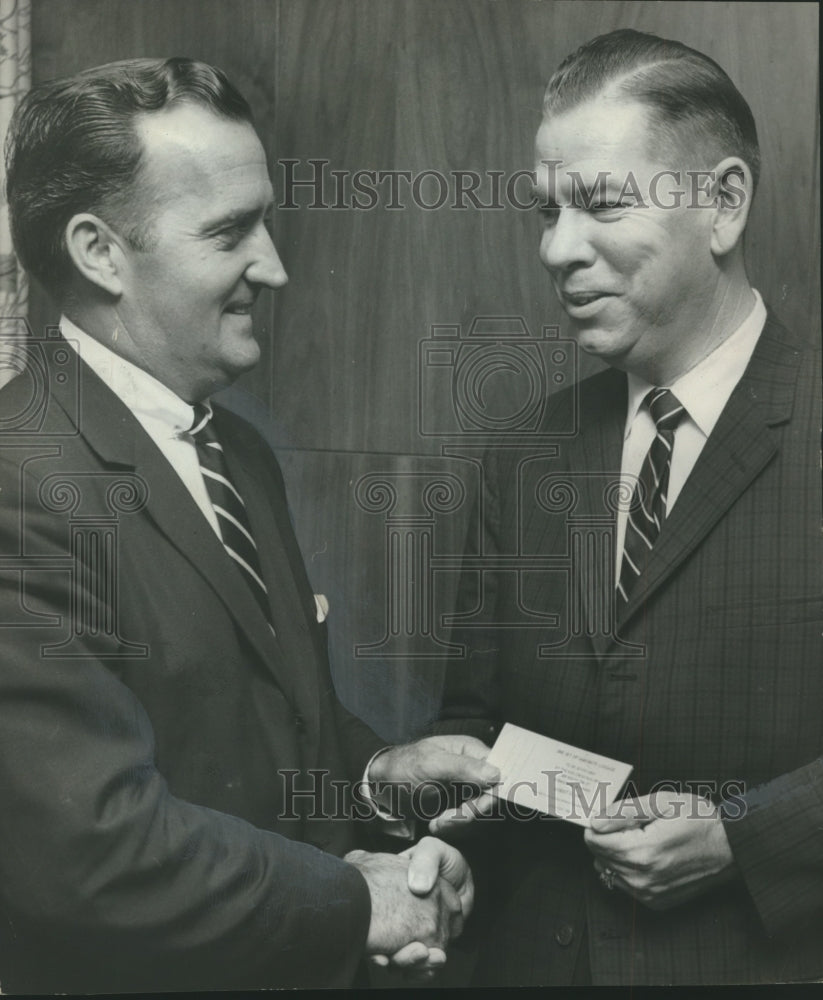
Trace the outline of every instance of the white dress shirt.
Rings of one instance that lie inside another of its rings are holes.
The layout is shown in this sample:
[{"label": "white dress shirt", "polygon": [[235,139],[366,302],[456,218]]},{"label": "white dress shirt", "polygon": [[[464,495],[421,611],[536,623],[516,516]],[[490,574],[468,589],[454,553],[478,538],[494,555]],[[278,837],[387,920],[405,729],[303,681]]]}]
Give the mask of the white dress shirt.
[{"label": "white dress shirt", "polygon": [[[766,320],[766,309],[759,293],[753,289],[756,301],[753,309],[741,325],[712,352],[668,387],[684,407],[686,412],[675,430],[667,498],[667,515],[672,509],[707,440],[750,360]],[[638,376],[628,374],[628,406],[621,465],[621,480],[626,486],[628,497],[633,494],[636,480],[655,435],[655,424],[647,407],[641,407],[642,401],[653,386]],[[615,580],[619,580],[629,503],[621,504],[617,516],[617,523]]]},{"label": "white dress shirt", "polygon": [[65,317],[61,317],[60,326],[64,338],[78,353],[81,358],[124,403],[156,444],[180,478],[219,539],[220,537],[218,522],[204,483],[194,443],[188,432],[194,421],[193,405],[187,403],[149,373],[116,354],[102,343],[86,333]]}]

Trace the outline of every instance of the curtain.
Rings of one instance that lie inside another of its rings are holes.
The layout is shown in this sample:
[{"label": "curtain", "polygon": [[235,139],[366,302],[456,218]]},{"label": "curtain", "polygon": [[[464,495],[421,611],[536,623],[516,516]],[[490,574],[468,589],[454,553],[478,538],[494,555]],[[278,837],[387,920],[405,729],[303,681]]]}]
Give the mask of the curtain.
[{"label": "curtain", "polygon": [[[21,361],[18,338],[26,334],[24,320],[27,313],[28,283],[26,276],[19,266],[13,251],[5,192],[5,165],[3,161],[0,165],[0,385],[4,384],[20,370]],[[31,86],[31,48],[30,44],[31,0],[0,0],[0,140],[4,146],[11,117],[19,101]]]}]

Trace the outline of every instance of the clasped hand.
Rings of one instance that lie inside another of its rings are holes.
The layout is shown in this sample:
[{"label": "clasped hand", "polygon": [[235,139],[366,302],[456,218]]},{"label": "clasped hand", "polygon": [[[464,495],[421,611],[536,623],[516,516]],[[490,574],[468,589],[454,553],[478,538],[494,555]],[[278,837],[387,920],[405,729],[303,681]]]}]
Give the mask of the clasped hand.
[{"label": "clasped hand", "polygon": [[734,876],[734,860],[717,807],[706,798],[669,791],[661,791],[655,794],[613,803],[608,815],[594,818],[590,829],[585,830],[585,842],[595,858],[594,867],[600,873],[610,870],[612,887],[629,894],[651,909],[664,910],[681,904]]},{"label": "clasped hand", "polygon": [[[427,978],[446,961],[445,945],[460,934],[473,905],[474,887],[470,869],[458,850],[433,837],[424,837],[420,842],[398,855],[353,852],[345,859],[358,867],[368,883],[372,900],[372,919],[365,951],[375,964],[403,970],[419,978]],[[428,791],[436,803],[452,783],[484,789],[499,780],[499,772],[485,763],[489,748],[478,740],[461,736],[434,736],[405,746],[392,748],[374,760],[369,770],[373,786],[393,788],[413,798],[418,790]]]},{"label": "clasped hand", "polygon": [[372,854],[362,851],[352,851],[345,860],[357,867],[367,882],[371,897],[371,920],[365,951],[375,964],[397,968],[425,978],[446,961],[445,946],[460,934],[473,905],[474,887],[471,872],[464,858],[456,849],[434,838],[427,837],[401,854]]}]

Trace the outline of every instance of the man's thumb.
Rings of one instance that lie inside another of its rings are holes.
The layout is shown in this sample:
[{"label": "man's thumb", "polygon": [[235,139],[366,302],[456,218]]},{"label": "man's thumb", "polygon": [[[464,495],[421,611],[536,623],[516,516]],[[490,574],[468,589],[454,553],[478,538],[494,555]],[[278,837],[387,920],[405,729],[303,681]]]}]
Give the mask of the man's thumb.
[{"label": "man's thumb", "polygon": [[499,769],[486,761],[461,754],[445,753],[437,758],[436,766],[437,774],[432,776],[444,780],[459,781],[476,784],[483,788],[499,783],[501,776]]},{"label": "man's thumb", "polygon": [[440,874],[441,863],[442,859],[441,844],[431,838],[424,838],[406,856],[410,855],[407,879],[409,889],[416,895],[425,896],[432,890]]},{"label": "man's thumb", "polygon": [[625,799],[611,806],[611,814],[592,817],[591,824],[592,833],[605,834],[645,826],[654,818],[636,799]]}]

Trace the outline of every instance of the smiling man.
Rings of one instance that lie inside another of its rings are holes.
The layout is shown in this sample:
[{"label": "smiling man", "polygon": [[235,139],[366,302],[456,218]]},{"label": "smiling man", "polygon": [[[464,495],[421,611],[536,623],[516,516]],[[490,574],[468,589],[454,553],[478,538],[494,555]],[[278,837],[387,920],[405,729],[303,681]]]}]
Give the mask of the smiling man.
[{"label": "smiling man", "polygon": [[[489,560],[481,580],[476,557],[461,584],[460,608],[472,624],[453,635],[469,649],[467,663],[449,668],[440,731],[470,732],[490,742],[504,721],[633,765],[631,781],[609,817],[594,813],[589,829],[540,819],[485,823],[494,842],[488,936],[475,979],[479,985],[762,983],[823,977],[823,684],[819,330],[787,331],[748,282],[742,244],[760,167],[755,121],[743,97],[717,63],[679,43],[627,30],[596,38],[566,59],[549,83],[536,144],[536,178],[541,217],[540,256],[580,348],[607,363],[608,369],[576,386],[576,435],[556,438],[557,458],[526,460],[514,449],[492,455],[468,554]],[[558,558],[553,571],[495,572],[494,564],[513,555]],[[443,815],[432,827],[442,833],[492,809],[486,795],[459,815]],[[570,412],[564,394],[548,402],[543,433],[552,433],[554,414]]]},{"label": "smiling man", "polygon": [[59,334],[27,347],[33,365],[0,392],[0,642],[0,914],[0,979],[5,993],[82,993],[350,985],[363,955],[429,971],[471,907],[472,879],[459,853],[429,838],[402,856],[357,851],[354,817],[369,814],[353,792],[382,742],[336,700],[327,658],[323,603],[312,594],[291,527],[280,472],[266,444],[249,426],[208,399],[259,361],[250,313],[256,297],[288,280],[266,227],[273,197],[265,155],[244,99],[217,69],[185,59],[143,60],[98,67],[33,90],[15,113],[8,150],[8,201],[18,256],[63,307]]},{"label": "smiling man", "polygon": [[[754,190],[758,156],[753,121],[748,139],[706,140],[689,149],[655,144],[648,103],[633,99],[628,81],[613,81],[595,98],[571,107],[561,83],[546,101],[548,114],[537,134],[537,196],[541,203],[543,223],[539,253],[582,348],[615,367],[640,375],[651,384],[669,385],[718,347],[746,318],[756,303],[744,270],[741,240]],[[740,149],[737,155],[722,155],[729,149]]]},{"label": "smiling man", "polygon": [[[115,275],[111,292],[118,297],[117,316],[123,330],[119,353],[147,371],[162,371],[164,384],[188,401],[202,400],[257,364],[261,352],[252,330],[251,310],[260,289],[281,287],[288,278],[267,234],[273,196],[264,150],[249,123],[219,117],[210,109],[185,102],[139,117],[134,128],[144,159],[141,182],[149,197],[150,229],[136,253],[129,255],[127,272]],[[73,225],[82,228],[85,220],[76,216]],[[92,226],[87,234],[97,236]]]}]

